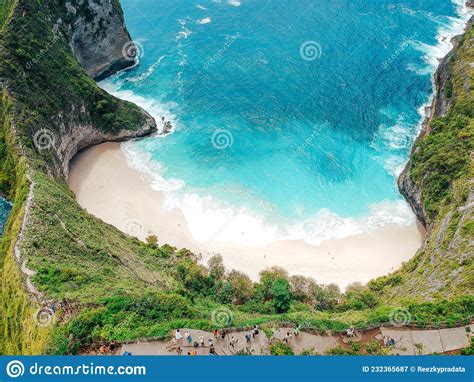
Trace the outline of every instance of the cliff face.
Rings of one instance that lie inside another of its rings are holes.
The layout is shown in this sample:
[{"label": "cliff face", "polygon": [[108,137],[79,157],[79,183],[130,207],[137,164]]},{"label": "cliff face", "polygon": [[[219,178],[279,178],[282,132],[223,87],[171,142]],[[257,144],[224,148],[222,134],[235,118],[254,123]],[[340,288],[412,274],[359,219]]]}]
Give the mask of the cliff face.
[{"label": "cliff face", "polygon": [[410,160],[399,178],[399,189],[427,229],[426,239],[417,254],[398,274],[402,274],[405,280],[404,284],[390,291],[390,297],[404,295],[432,297],[437,294],[450,295],[470,290],[474,287],[472,258],[474,253],[474,189],[474,101],[471,89],[473,85],[474,71],[472,64],[474,60],[474,20],[470,19],[465,34],[454,39],[455,47],[441,62],[435,76],[436,92],[432,105],[432,116],[424,123],[422,132],[414,145]]},{"label": "cliff face", "polygon": [[133,54],[135,47],[125,26],[122,9],[118,1],[114,0],[98,0],[92,1],[82,0],[75,3],[66,3],[69,18],[73,18],[70,36],[70,45],[75,56],[91,77],[97,80],[103,79],[118,71],[134,65],[135,61]]},{"label": "cliff face", "polygon": [[142,109],[131,103],[120,100],[100,89],[90,77],[101,78],[134,64],[133,57],[123,57],[122,51],[131,52],[134,48],[123,22],[123,16],[118,0],[105,0],[64,2],[59,0],[45,4],[21,0],[15,6],[15,10],[2,37],[2,59],[0,71],[8,95],[14,98],[16,112],[12,119],[18,127],[16,131],[24,157],[30,159],[39,157],[43,160],[33,162],[43,171],[55,177],[67,177],[69,162],[79,150],[104,141],[122,140],[145,135],[156,131],[156,124],[152,117]]}]

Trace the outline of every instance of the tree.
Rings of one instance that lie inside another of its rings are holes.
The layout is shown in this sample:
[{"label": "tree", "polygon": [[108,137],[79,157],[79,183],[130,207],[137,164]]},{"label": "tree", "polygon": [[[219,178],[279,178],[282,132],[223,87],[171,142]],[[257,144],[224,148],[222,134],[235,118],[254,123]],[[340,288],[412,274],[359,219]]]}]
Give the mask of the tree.
[{"label": "tree", "polygon": [[265,298],[271,298],[271,289],[273,284],[276,279],[280,278],[288,280],[288,272],[282,268],[275,266],[268,269],[261,271],[259,275],[260,277],[260,282],[263,286],[265,293]]},{"label": "tree", "polygon": [[273,283],[271,289],[271,293],[272,299],[275,309],[277,313],[283,313],[288,311],[290,307],[291,301],[291,297],[290,288],[288,280],[281,278],[277,278]]},{"label": "tree", "polygon": [[223,259],[221,255],[220,254],[216,254],[211,257],[208,262],[208,266],[210,275],[213,277],[215,282],[222,279],[224,277],[225,271],[225,267],[223,263]]},{"label": "tree", "polygon": [[146,240],[147,244],[152,247],[155,248],[158,246],[158,239],[156,235],[151,235],[146,238]]},{"label": "tree", "polygon": [[251,298],[253,290],[253,284],[250,278],[246,275],[241,272],[233,270],[227,275],[227,281],[231,284],[233,291],[233,298],[235,303],[239,304],[243,304]]},{"label": "tree", "polygon": [[226,281],[227,282],[224,282],[221,288],[220,287],[217,293],[217,296],[219,300],[222,304],[229,304],[232,302],[232,298],[234,294],[234,290],[233,289],[232,284]]},{"label": "tree", "polygon": [[294,299],[303,302],[309,302],[314,300],[314,296],[313,291],[319,287],[313,279],[298,275],[293,275],[295,276],[291,276],[290,281],[291,292]]}]

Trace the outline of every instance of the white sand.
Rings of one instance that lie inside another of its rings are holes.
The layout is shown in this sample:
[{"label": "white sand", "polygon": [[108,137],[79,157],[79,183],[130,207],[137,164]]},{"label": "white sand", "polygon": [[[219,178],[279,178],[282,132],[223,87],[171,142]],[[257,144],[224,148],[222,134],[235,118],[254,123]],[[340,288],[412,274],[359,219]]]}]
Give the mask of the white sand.
[{"label": "white sand", "polygon": [[344,288],[348,284],[356,281],[364,283],[375,277],[383,275],[395,270],[404,262],[410,259],[421,245],[424,233],[417,223],[407,227],[389,226],[375,230],[370,233],[357,235],[342,239],[327,241],[318,246],[313,246],[301,241],[278,241],[264,248],[255,248],[242,245],[217,242],[196,242],[188,230],[185,219],[180,210],[166,211],[162,208],[163,194],[152,189],[141,173],[129,167],[118,143],[106,143],[81,152],[71,164],[69,183],[71,188],[76,194],[79,204],[92,214],[124,231],[143,239],[152,234],[157,236],[160,244],[167,243],[179,248],[187,248],[194,252],[202,254],[202,261],[206,261],[213,253],[221,253],[227,268],[241,270],[256,280],[260,271],[274,265],[282,266],[291,274],[298,274],[312,277],[320,283],[335,283]]}]

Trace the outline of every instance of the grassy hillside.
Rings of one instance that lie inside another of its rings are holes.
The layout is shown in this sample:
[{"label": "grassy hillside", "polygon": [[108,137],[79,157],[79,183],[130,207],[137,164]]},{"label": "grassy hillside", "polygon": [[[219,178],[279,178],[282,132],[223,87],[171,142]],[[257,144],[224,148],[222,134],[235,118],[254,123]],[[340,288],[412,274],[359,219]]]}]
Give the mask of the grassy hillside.
[{"label": "grassy hillside", "polygon": [[[398,320],[393,313],[401,313],[401,322],[422,325],[457,325],[474,315],[474,297],[463,296],[467,290],[464,285],[451,293],[442,278],[439,287],[424,295],[413,295],[411,285],[425,277],[418,267],[420,260],[414,259],[397,274],[376,280],[368,286],[352,285],[344,295],[333,285],[324,286],[301,276],[290,277],[284,270],[276,268],[262,273],[259,283],[254,283],[242,273],[224,269],[218,256],[206,267],[198,265],[192,253],[156,243],[153,237],[145,244],[124,234],[87,213],[76,202],[63,177],[61,143],[78,133],[85,124],[114,138],[120,129],[135,131],[142,126],[146,117],[136,106],[107,95],[85,73],[69,49],[66,36],[68,15],[63,1],[19,1],[2,8],[3,29],[0,38],[0,71],[3,87],[0,142],[0,190],[15,203],[1,244],[0,265],[0,354],[74,353],[94,341],[126,340],[166,336],[171,329],[183,326],[208,329],[227,326],[241,327],[257,323],[268,329],[280,323],[299,323],[302,328],[342,331],[351,324],[362,327]],[[52,133],[54,144],[42,149],[35,145],[34,134],[44,129]],[[427,149],[420,149],[420,155],[436,155],[438,148],[428,144]],[[440,210],[450,207],[449,191],[443,201],[438,201]],[[38,316],[39,308],[51,315],[46,323]],[[457,115],[445,120],[446,126],[456,125]],[[396,296],[404,304],[387,300],[385,296]],[[453,176],[453,184],[469,175]],[[463,232],[471,228],[459,219]],[[426,163],[426,157],[420,157],[419,163]],[[418,258],[427,259],[424,251]],[[433,297],[437,297],[435,302],[426,302]],[[448,301],[442,298],[457,295]]]}]

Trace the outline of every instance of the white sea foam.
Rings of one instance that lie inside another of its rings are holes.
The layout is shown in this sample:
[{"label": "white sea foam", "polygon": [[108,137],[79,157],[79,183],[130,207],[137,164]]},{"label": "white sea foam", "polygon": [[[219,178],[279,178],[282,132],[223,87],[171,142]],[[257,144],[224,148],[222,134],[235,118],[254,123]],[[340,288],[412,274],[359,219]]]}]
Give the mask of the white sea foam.
[{"label": "white sea foam", "polygon": [[162,55],[164,56],[159,57],[159,59],[148,68],[146,72],[139,75],[135,77],[131,77],[127,78],[126,82],[141,82],[145,80],[152,75],[157,67],[166,56],[167,55]]},{"label": "white sea foam", "polygon": [[190,231],[195,240],[202,242],[216,241],[225,242],[233,242],[256,247],[261,247],[280,240],[302,240],[313,245],[318,245],[325,240],[338,239],[370,231],[391,224],[405,226],[413,223],[416,219],[407,204],[403,201],[389,201],[373,204],[370,208],[370,212],[367,216],[360,218],[341,217],[326,209],[320,211],[313,217],[302,222],[284,225],[279,225],[265,221],[264,217],[244,207],[234,208],[225,205],[209,196],[201,196],[194,193],[185,193],[185,182],[177,179],[165,179],[161,174],[161,168],[159,164],[151,159],[149,155],[140,151],[134,142],[127,142],[122,145],[122,149],[130,166],[142,173],[145,180],[149,182],[152,188],[164,193],[164,208],[168,210],[177,209],[182,211]]},{"label": "white sea foam", "polygon": [[241,4],[241,2],[236,0],[229,0],[228,3],[228,4],[232,6],[239,7]]},{"label": "white sea foam", "polygon": [[151,98],[147,98],[137,95],[130,90],[120,90],[121,80],[116,85],[110,80],[105,80],[99,83],[100,87],[118,98],[126,100],[134,103],[146,110],[155,120],[160,133],[162,132],[164,127],[161,122],[163,116],[166,121],[171,122],[172,130],[168,133],[172,133],[179,126],[179,122],[175,114],[170,111],[177,106],[176,104],[171,102],[167,103],[163,103],[158,100]]},{"label": "white sea foam", "polygon": [[209,17],[205,17],[207,18],[203,18],[197,21],[198,24],[206,24],[211,23],[212,19]]},{"label": "white sea foam", "polygon": [[[389,173],[398,177],[407,162],[406,151],[413,143],[420,131],[423,120],[427,117],[425,114],[425,108],[431,106],[431,101],[434,96],[434,92],[428,98],[426,103],[421,106],[418,110],[420,118],[414,129],[412,125],[403,122],[403,116],[399,117],[394,125],[390,126],[384,125],[379,126],[379,130],[372,146],[378,152],[389,152],[389,155],[382,156],[383,160],[384,166]],[[436,38],[438,44],[434,45],[430,45],[417,41],[412,41],[411,45],[423,53],[426,66],[421,68],[410,65],[406,68],[420,75],[424,75],[428,74],[433,75],[441,59],[447,55],[453,46],[451,41],[453,37],[463,33],[466,24],[473,13],[465,4],[464,0],[452,0],[456,7],[458,17],[448,17],[448,22],[442,22],[434,18],[431,19],[439,23],[439,27]]]},{"label": "white sea foam", "polygon": [[[342,217],[327,209],[321,210],[313,217],[302,222],[278,226],[277,224],[267,222],[263,217],[243,207],[231,208],[210,197],[185,192],[185,182],[177,179],[165,179],[161,174],[160,165],[138,149],[134,141],[125,143],[122,147],[130,166],[141,172],[152,188],[163,192],[165,197],[164,207],[168,209],[180,209],[183,213],[191,233],[195,239],[202,242],[211,241],[236,242],[254,246],[263,246],[279,240],[303,240],[315,246],[326,240],[338,239],[370,231],[391,224],[402,226],[413,224],[415,217],[408,205],[402,200],[377,203],[370,206],[370,213],[361,218]],[[421,46],[427,56],[427,62],[434,64],[436,59],[443,57],[451,47],[449,40],[452,36],[461,33],[468,16],[467,12],[458,0],[461,19],[453,19],[449,27],[445,25],[441,27],[438,36],[439,45],[433,47]],[[100,84],[106,90],[118,97],[137,103],[158,120],[163,115],[175,125],[178,123],[176,116],[169,112],[172,105],[165,105],[155,100],[146,99],[127,91],[118,90],[111,82],[106,81]],[[395,151],[403,149],[413,140],[414,134],[409,135],[402,118],[392,126],[382,127],[379,132],[380,142]],[[399,161],[402,156],[394,155],[386,158],[387,170],[394,174],[398,174],[404,164]],[[184,30],[177,36],[177,40],[188,37],[191,32],[186,28],[186,24],[183,20],[181,24]]]}]

